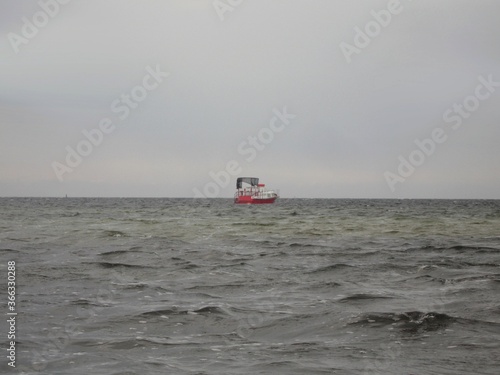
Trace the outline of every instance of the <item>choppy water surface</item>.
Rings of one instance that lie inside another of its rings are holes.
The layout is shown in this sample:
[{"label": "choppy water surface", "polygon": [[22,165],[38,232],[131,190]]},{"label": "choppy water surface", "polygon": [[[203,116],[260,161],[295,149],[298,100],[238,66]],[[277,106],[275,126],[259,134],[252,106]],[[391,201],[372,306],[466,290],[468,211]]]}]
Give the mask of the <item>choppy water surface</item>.
[{"label": "choppy water surface", "polygon": [[[16,260],[18,316],[17,373],[28,374],[364,374],[499,374],[500,360],[500,201],[404,200],[279,200],[275,205],[237,206],[227,199],[202,200],[182,199],[4,199],[0,200],[0,259],[6,280],[7,261]],[[0,363],[1,372],[12,372],[5,358]],[[6,300],[6,287],[2,288],[2,300]],[[6,333],[1,338],[6,346]]]}]

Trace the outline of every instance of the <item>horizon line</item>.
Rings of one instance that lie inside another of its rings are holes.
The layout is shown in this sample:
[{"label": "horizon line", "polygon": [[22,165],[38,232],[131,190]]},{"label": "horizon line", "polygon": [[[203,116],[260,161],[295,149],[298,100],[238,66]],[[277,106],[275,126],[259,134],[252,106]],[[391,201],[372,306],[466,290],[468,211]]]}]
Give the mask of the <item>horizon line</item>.
[{"label": "horizon line", "polygon": [[[146,196],[0,196],[0,199],[191,199],[195,200],[220,199],[233,199],[233,197],[190,197]],[[439,198],[435,197],[431,198],[419,197],[421,198],[401,197],[380,197],[376,198],[372,197],[280,197],[279,200],[286,199],[309,199],[354,200],[500,200],[500,198],[460,198],[456,197],[450,198]]]}]

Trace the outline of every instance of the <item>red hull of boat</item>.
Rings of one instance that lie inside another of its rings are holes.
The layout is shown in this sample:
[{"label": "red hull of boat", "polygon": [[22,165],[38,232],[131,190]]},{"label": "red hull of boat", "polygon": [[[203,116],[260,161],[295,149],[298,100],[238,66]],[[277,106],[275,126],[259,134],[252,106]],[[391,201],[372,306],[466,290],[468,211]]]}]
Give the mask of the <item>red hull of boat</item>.
[{"label": "red hull of boat", "polygon": [[276,197],[270,198],[255,198],[251,196],[239,196],[235,198],[235,203],[238,204],[268,204],[275,203],[273,202],[277,199]]}]

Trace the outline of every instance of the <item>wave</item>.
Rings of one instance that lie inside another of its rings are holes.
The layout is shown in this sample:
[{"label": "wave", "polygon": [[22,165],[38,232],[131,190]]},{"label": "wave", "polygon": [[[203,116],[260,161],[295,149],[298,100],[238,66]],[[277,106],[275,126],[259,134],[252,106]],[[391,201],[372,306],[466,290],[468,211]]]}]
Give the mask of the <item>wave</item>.
[{"label": "wave", "polygon": [[350,296],[344,297],[338,301],[342,303],[350,301],[366,300],[379,299],[389,299],[393,298],[393,297],[381,295],[370,294],[362,293],[358,293],[360,294],[355,294]]},{"label": "wave", "polygon": [[355,268],[355,266],[350,265],[342,263],[335,263],[337,264],[332,264],[327,266],[321,267],[314,270],[308,272],[308,273],[313,274],[318,273],[329,272],[341,269],[350,268]]},{"label": "wave", "polygon": [[[427,266],[429,265],[420,267],[416,275],[413,277],[403,281],[418,280],[427,280],[431,282],[436,282],[440,284],[455,284],[467,282],[484,281],[497,281],[500,277],[500,273],[487,273],[471,275],[466,271],[452,272],[446,268],[441,268],[435,265]],[[483,263],[479,264],[470,264],[469,267],[460,267],[454,266],[459,270],[475,267],[498,267],[499,265],[495,263]]]},{"label": "wave", "polygon": [[320,288],[327,288],[327,289],[339,287],[343,285],[344,284],[334,281],[320,281],[322,282],[307,283],[307,284],[302,282],[299,286],[300,289],[308,290]]},{"label": "wave", "polygon": [[172,346],[201,345],[205,345],[207,340],[214,340],[219,341],[221,340],[220,335],[213,334],[204,336],[199,335],[176,338],[152,336],[140,336],[118,339],[111,338],[105,339],[96,338],[94,339],[87,339],[77,340],[77,344],[84,347],[99,347],[100,350],[111,349],[125,350],[152,345],[157,346],[157,345]]},{"label": "wave", "polygon": [[83,306],[102,306],[102,304],[98,303],[97,300],[93,301],[83,298],[80,298],[80,299],[72,301],[71,303],[72,305]]},{"label": "wave", "polygon": [[[152,286],[146,283],[140,282],[136,282],[138,283],[130,283],[124,284],[116,283],[112,283],[112,285],[114,285],[122,287],[125,289],[138,290],[142,290],[151,287],[155,288],[156,287]],[[164,289],[163,288],[159,287],[157,287],[156,288],[160,289]]]},{"label": "wave", "polygon": [[114,251],[110,251],[98,254],[101,256],[108,256],[121,255],[125,254],[129,252],[129,250],[112,250]]},{"label": "wave", "polygon": [[98,347],[102,350],[107,350],[111,349],[120,350],[128,350],[133,349],[144,346],[147,344],[177,345],[186,345],[190,343],[186,342],[170,343],[171,339],[161,339],[153,340],[140,337],[125,339],[118,339],[102,341],[103,340],[84,340],[78,342],[78,345],[90,347]]},{"label": "wave", "polygon": [[139,314],[139,316],[144,317],[150,317],[152,318],[157,317],[179,315],[185,315],[189,314],[202,315],[210,315],[229,316],[230,314],[222,308],[217,306],[205,306],[193,310],[191,309],[180,309],[176,307],[157,310],[147,311]]},{"label": "wave", "polygon": [[129,236],[125,233],[121,231],[115,230],[106,230],[104,231],[103,232],[103,236],[106,237],[126,237]]},{"label": "wave", "polygon": [[357,325],[373,327],[379,327],[389,325],[399,329],[402,332],[413,334],[415,334],[446,329],[448,326],[457,321],[457,318],[442,313],[430,312],[410,311],[412,312],[396,313],[374,313],[362,315],[357,321],[349,323],[352,325]]},{"label": "wave", "polygon": [[192,313],[203,315],[212,315],[210,314],[219,315],[228,315],[228,313],[221,308],[216,306],[206,306],[199,309],[192,311]]},{"label": "wave", "polygon": [[[500,248],[487,246],[483,246],[467,244],[457,244],[459,245],[447,246],[441,246],[427,245],[420,247],[409,247],[404,251],[417,251],[421,250],[428,251],[433,251],[442,252],[449,251],[462,252],[471,251],[479,253],[485,253],[496,252],[500,251]],[[410,245],[409,243],[405,245]]]},{"label": "wave", "polygon": [[265,227],[269,226],[273,226],[277,225],[273,222],[250,222],[246,221],[244,222],[240,222],[232,223],[229,225],[234,226],[246,226],[250,227],[259,226],[265,226]]},{"label": "wave", "polygon": [[104,268],[117,268],[121,267],[128,268],[153,268],[155,267],[143,265],[129,264],[123,263],[103,262],[97,262],[96,264]]},{"label": "wave", "polygon": [[204,291],[208,289],[208,290],[212,291],[216,289],[221,288],[225,290],[226,291],[230,289],[238,289],[245,288],[248,284],[242,281],[241,283],[233,283],[211,284],[197,285],[189,287],[186,287],[185,290],[200,290]]},{"label": "wave", "polygon": [[13,238],[7,237],[6,240],[18,242],[30,242],[33,240],[29,239]]},{"label": "wave", "polygon": [[359,325],[363,327],[368,327],[379,328],[385,326],[390,326],[397,329],[403,333],[418,334],[427,332],[443,330],[454,324],[458,324],[471,327],[479,325],[487,326],[490,332],[496,331],[500,332],[500,323],[491,321],[459,317],[455,317],[444,313],[416,311],[399,313],[373,313],[363,314],[355,320],[351,321],[350,325]]},{"label": "wave", "polygon": [[312,247],[327,248],[330,246],[317,244],[303,243],[297,243],[295,242],[288,245],[288,246],[292,248],[299,248]]},{"label": "wave", "polygon": [[444,249],[449,250],[460,250],[458,251],[466,250],[472,250],[480,252],[496,252],[500,251],[500,249],[498,248],[482,246],[464,245],[455,245]]},{"label": "wave", "polygon": [[268,248],[273,248],[280,247],[287,244],[287,243],[283,241],[265,240],[257,239],[259,240],[256,240],[252,241],[256,243],[260,246]]},{"label": "wave", "polygon": [[157,317],[173,315],[181,315],[186,314],[189,312],[186,310],[181,310],[177,308],[173,307],[175,308],[169,308],[158,310],[147,311],[140,314],[139,315],[143,317]]},{"label": "wave", "polygon": [[0,249],[0,252],[9,252],[7,253],[13,252],[18,253],[19,251],[20,250],[10,249]]},{"label": "wave", "polygon": [[453,284],[458,283],[464,282],[479,281],[499,281],[500,279],[500,274],[491,274],[487,275],[469,276],[465,277],[449,279],[446,279],[446,281]]}]

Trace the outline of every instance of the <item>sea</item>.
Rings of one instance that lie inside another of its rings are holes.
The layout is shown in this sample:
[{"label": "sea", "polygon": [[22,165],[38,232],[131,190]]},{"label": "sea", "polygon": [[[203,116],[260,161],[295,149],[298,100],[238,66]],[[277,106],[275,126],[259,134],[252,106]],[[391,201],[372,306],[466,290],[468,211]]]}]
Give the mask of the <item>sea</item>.
[{"label": "sea", "polygon": [[[272,205],[236,205],[229,199],[78,198],[0,198],[0,217],[1,339],[0,374],[102,375],[169,374],[187,375],[230,374],[328,374],[461,375],[500,374],[500,200],[279,199]],[[13,351],[7,335],[15,334]]]}]

